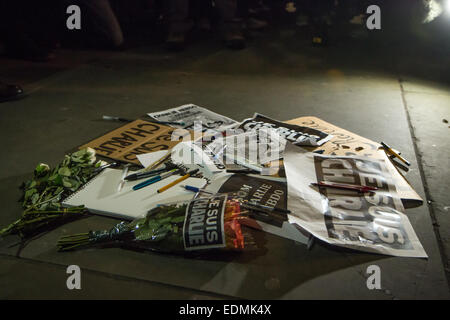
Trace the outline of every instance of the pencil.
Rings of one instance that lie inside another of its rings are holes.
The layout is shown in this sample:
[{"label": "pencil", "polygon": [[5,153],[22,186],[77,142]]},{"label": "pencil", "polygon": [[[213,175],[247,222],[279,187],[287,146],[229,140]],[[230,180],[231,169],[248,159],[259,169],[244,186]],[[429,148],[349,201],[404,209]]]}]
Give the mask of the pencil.
[{"label": "pencil", "polygon": [[157,193],[159,193],[163,192],[181,182],[185,180],[191,176],[199,171],[199,169],[196,169],[189,172],[185,175],[176,180],[161,188],[157,190]]},{"label": "pencil", "polygon": [[410,162],[406,160],[406,159],[401,156],[396,152],[389,146],[383,142],[381,142],[381,144],[385,150],[392,154],[393,155],[404,163],[408,166],[410,166]]},{"label": "pencil", "polygon": [[146,172],[154,169],[161,165],[164,162],[169,158],[171,157],[171,151],[169,150],[167,154],[147,167],[142,171],[145,172]]}]

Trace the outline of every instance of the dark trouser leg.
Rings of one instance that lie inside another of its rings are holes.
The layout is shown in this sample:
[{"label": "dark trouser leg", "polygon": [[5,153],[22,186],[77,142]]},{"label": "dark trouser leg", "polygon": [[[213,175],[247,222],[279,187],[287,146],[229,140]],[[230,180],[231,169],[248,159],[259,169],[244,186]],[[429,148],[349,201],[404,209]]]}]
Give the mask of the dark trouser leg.
[{"label": "dark trouser leg", "polygon": [[189,11],[189,0],[168,0],[168,14],[169,28],[169,32],[184,33],[188,31],[190,25],[188,21]]},{"label": "dark trouser leg", "polygon": [[221,20],[221,24],[223,25],[225,29],[230,28],[234,28],[242,26],[241,25],[241,21],[238,16],[237,13],[237,0],[215,0],[215,4],[219,12]]},{"label": "dark trouser leg", "polygon": [[237,12],[237,0],[215,0],[215,4],[218,10],[220,15],[222,34],[227,46],[232,49],[241,49],[245,47],[245,39],[241,32],[242,26],[242,22],[239,18]]}]

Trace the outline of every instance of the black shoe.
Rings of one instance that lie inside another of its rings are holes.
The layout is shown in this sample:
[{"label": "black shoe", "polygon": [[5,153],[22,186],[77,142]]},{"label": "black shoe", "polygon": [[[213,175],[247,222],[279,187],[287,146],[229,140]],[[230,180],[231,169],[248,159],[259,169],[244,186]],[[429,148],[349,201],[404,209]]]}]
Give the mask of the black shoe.
[{"label": "black shoe", "polygon": [[22,98],[25,96],[23,90],[20,86],[15,85],[11,85],[5,84],[0,82],[0,102],[4,102],[8,101],[17,100]]}]

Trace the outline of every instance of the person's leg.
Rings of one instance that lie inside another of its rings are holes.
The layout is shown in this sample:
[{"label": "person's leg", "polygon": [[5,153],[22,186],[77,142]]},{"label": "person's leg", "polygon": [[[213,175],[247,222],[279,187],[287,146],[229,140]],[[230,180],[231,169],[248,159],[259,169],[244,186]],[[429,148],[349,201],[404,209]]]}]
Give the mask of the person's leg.
[{"label": "person's leg", "polygon": [[89,10],[91,14],[91,25],[94,30],[92,30],[93,34],[97,35],[107,46],[118,47],[122,45],[124,41],[122,30],[114,12],[108,0],[80,0],[83,6]]},{"label": "person's leg", "polygon": [[183,48],[185,43],[185,37],[191,26],[188,20],[189,12],[189,0],[167,0],[168,9],[167,7],[169,28],[168,29],[168,36],[166,42],[170,49],[179,50]]},{"label": "person's leg", "polygon": [[242,33],[242,23],[241,19],[237,16],[237,0],[215,0],[215,4],[219,12],[221,20],[221,29],[225,41],[227,46],[233,49],[241,49],[245,47],[245,39]]}]

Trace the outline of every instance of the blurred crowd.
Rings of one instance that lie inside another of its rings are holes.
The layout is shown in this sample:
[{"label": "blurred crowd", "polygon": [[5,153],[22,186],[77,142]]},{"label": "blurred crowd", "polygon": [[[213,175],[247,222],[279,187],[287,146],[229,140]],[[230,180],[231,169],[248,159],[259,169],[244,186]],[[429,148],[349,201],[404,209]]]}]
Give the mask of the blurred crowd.
[{"label": "blurred crowd", "polygon": [[[0,43],[4,55],[10,58],[28,60],[36,62],[45,62],[53,59],[57,48],[62,47],[104,48],[118,50],[127,47],[129,37],[136,33],[152,35],[163,38],[169,50],[182,50],[189,42],[189,36],[193,30],[207,31],[219,35],[226,47],[237,50],[246,47],[246,36],[252,31],[262,31],[271,24],[274,14],[282,21],[288,21],[294,26],[310,25],[314,31],[313,39],[320,39],[319,43],[325,43],[327,30],[337,18],[362,23],[366,0],[145,0],[42,0],[38,1],[24,0],[0,0]],[[72,5],[79,6],[81,14],[81,29],[76,31],[67,29],[66,22],[70,15],[66,8]],[[22,96],[23,92],[20,87],[0,83],[0,102]]]},{"label": "blurred crowd", "polygon": [[[52,58],[52,51],[63,42],[67,46],[71,43],[100,46],[106,48],[122,48],[126,42],[122,25],[133,19],[139,20],[148,19],[148,25],[141,24],[141,28],[153,28],[152,21],[162,22],[164,28],[160,30],[165,34],[167,48],[177,50],[183,49],[187,42],[190,31],[195,28],[219,33],[226,46],[232,49],[243,49],[246,43],[245,30],[262,29],[268,25],[268,18],[273,12],[282,10],[286,15],[297,16],[301,12],[304,20],[317,25],[330,18],[330,14],[340,7],[338,0],[178,0],[43,0],[39,1],[17,0],[12,1],[2,0],[0,4],[0,42],[4,45],[6,54],[11,57],[39,61],[45,61]],[[71,4],[80,7],[82,28],[77,32],[70,32],[65,26],[69,15],[66,11]],[[350,2],[354,8],[356,3],[365,1],[347,0],[345,5],[348,9]]]}]

